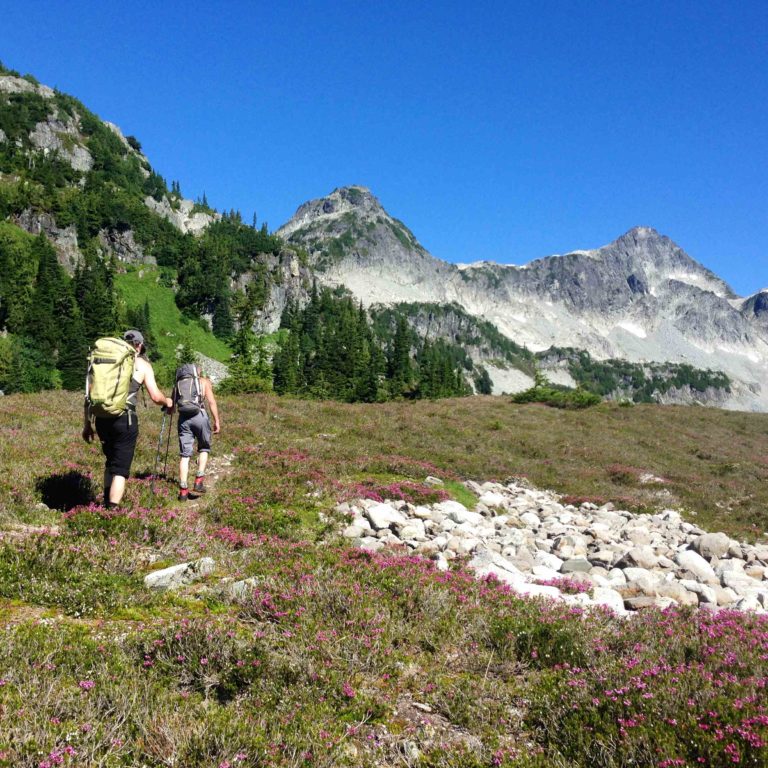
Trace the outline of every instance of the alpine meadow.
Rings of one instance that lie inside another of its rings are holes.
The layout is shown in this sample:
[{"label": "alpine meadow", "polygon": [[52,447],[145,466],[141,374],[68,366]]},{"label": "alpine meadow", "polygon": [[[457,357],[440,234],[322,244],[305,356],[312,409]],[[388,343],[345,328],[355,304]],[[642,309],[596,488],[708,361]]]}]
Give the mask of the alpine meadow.
[{"label": "alpine meadow", "polygon": [[[538,259],[521,268],[484,261],[459,266],[438,259],[362,185],[343,186],[300,205],[292,218],[274,231],[236,210],[218,211],[203,194],[193,201],[149,163],[139,139],[104,121],[77,99],[0,64],[0,766],[11,768],[332,768],[682,768],[768,764],[768,289],[743,298],[663,233],[637,226],[600,248]],[[89,352],[103,336],[127,348],[132,400],[119,410],[141,426],[122,498],[109,503],[110,457],[87,428],[94,402],[83,402]],[[198,453],[179,453],[179,382],[184,378],[196,414],[212,412],[214,435],[194,431]],[[186,459],[207,469],[186,483]]]}]

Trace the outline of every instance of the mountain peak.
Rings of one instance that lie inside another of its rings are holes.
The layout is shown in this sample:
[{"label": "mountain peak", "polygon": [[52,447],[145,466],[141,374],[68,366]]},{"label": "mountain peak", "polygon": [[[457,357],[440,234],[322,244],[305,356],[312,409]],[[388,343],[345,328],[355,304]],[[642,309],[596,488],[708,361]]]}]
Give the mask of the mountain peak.
[{"label": "mountain peak", "polygon": [[381,216],[387,216],[380,202],[373,194],[369,188],[359,185],[350,185],[334,189],[328,196],[308,201],[300,206],[292,218],[277,231],[277,235],[288,238],[297,231],[312,225],[322,220],[330,223],[343,217],[351,216],[362,221],[369,221]]}]

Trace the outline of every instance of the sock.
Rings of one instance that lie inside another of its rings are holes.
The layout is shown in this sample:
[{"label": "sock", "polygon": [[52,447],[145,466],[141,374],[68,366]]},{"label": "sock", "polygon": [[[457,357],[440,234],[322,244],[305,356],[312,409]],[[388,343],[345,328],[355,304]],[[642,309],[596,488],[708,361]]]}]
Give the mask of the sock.
[{"label": "sock", "polygon": [[118,507],[118,504],[110,501],[107,501],[104,505],[106,509],[113,509]]}]

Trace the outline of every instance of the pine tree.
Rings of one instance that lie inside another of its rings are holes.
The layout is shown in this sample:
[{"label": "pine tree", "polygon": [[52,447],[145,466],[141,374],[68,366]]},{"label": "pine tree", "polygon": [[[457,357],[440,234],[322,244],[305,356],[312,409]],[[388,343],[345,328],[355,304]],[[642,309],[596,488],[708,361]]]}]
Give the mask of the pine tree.
[{"label": "pine tree", "polygon": [[40,234],[33,243],[32,254],[36,259],[38,267],[34,292],[24,322],[23,331],[45,355],[56,355],[62,336],[62,320],[73,315],[73,300],[68,277],[58,262],[55,251],[44,235]]}]

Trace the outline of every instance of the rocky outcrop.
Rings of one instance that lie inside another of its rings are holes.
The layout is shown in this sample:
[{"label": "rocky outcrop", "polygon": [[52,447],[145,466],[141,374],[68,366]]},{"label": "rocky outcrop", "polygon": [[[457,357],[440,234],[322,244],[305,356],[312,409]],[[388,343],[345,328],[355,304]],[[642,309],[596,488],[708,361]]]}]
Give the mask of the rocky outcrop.
[{"label": "rocky outcrop", "polygon": [[78,245],[77,231],[73,224],[63,228],[58,227],[52,214],[27,209],[18,215],[11,218],[13,223],[28,232],[35,235],[44,234],[52,244],[56,250],[59,263],[64,267],[66,271],[72,274],[80,261],[81,255]]},{"label": "rocky outcrop", "polygon": [[677,511],[668,509],[654,515],[639,515],[616,509],[610,503],[601,507],[587,502],[578,507],[562,503],[557,495],[514,482],[506,484],[468,482],[467,486],[479,496],[474,511],[453,500],[419,507],[405,502],[360,500],[339,505],[336,510],[348,519],[342,534],[361,548],[377,551],[394,546],[433,559],[440,570],[448,569],[450,561],[463,557],[479,578],[495,578],[522,595],[562,600],[582,606],[605,606],[620,614],[651,607],[663,608],[672,605],[690,605],[712,610],[724,608],[768,613],[768,544],[752,545],[737,541],[722,533],[710,533],[684,520]]},{"label": "rocky outcrop", "polygon": [[[278,329],[283,311],[289,300],[302,305],[306,302],[312,282],[312,272],[302,261],[297,252],[291,248],[282,248],[278,254],[260,254],[269,276],[269,291],[265,305],[260,310],[255,320],[254,330],[259,334],[271,333]],[[251,282],[260,278],[258,272],[249,271],[239,277],[234,287],[244,292]]]},{"label": "rocky outcrop", "polygon": [[679,362],[703,369],[721,370],[743,385],[744,397],[725,401],[724,406],[768,410],[768,389],[762,385],[768,377],[768,322],[763,320],[762,298],[744,307],[727,284],[686,254],[678,245],[649,227],[636,227],[605,247],[538,259],[522,267],[483,262],[459,266],[443,262],[427,253],[405,226],[388,215],[369,191],[358,186],[335,190],[330,196],[304,204],[278,233],[290,242],[305,247],[325,284],[346,286],[365,303],[428,302],[443,304],[457,303],[470,314],[491,321],[507,337],[536,351],[554,346],[584,349],[598,359],[617,358],[640,362]]},{"label": "rocky outcrop", "polygon": [[114,256],[120,262],[133,264],[140,263],[156,265],[156,259],[152,256],[146,256],[141,245],[136,242],[132,230],[101,230],[98,235],[99,242],[106,253]]},{"label": "rocky outcrop", "polygon": [[35,93],[45,98],[52,98],[54,95],[54,90],[50,87],[33,82],[25,78],[8,75],[0,75],[0,93],[10,94],[19,93]]},{"label": "rocky outcrop", "polygon": [[175,199],[173,205],[166,196],[159,201],[147,195],[144,201],[148,208],[167,220],[183,233],[191,233],[197,235],[201,233],[212,223],[221,219],[221,215],[217,213],[208,213],[200,211],[194,211],[194,202],[187,199]]},{"label": "rocky outcrop", "polygon": [[65,120],[57,116],[49,116],[46,121],[39,122],[29,136],[32,146],[41,151],[44,156],[55,154],[64,161],[68,162],[74,170],[85,173],[91,170],[93,166],[93,159],[90,152],[83,144],[83,138],[79,131],[78,124],[75,118],[68,116]]}]

